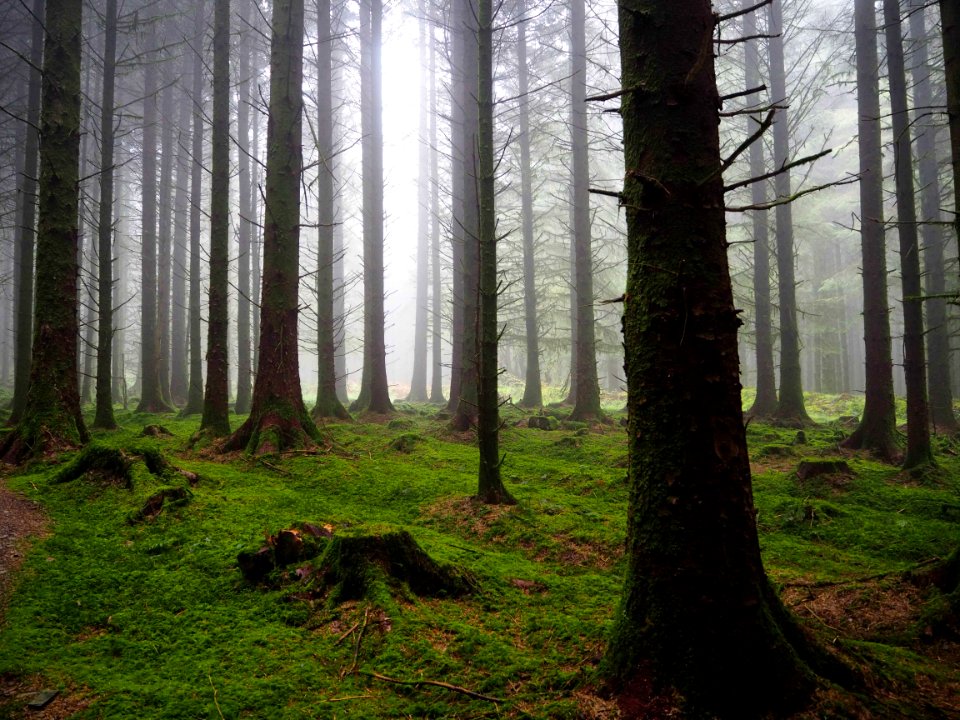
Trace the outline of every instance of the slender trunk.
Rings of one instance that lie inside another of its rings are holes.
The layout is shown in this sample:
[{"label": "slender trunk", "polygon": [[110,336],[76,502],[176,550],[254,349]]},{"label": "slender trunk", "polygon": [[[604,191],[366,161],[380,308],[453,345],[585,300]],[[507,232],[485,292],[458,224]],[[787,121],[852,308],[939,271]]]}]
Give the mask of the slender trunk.
[{"label": "slender trunk", "polygon": [[249,418],[224,444],[224,450],[246,450],[256,453],[272,453],[318,440],[318,432],[304,405],[299,374],[298,352],[300,189],[302,166],[302,82],[304,11],[302,0],[274,0],[270,68],[270,89],[264,224],[260,354]]},{"label": "slender trunk", "polygon": [[252,40],[248,26],[251,3],[241,2],[240,19],[242,36],[239,49],[237,100],[238,176],[239,206],[238,231],[237,318],[237,389],[234,409],[237,414],[247,414],[250,408],[252,386],[251,363],[250,325],[251,310],[250,301],[250,263],[251,237],[255,230],[251,216],[251,162],[249,157],[250,105],[255,100],[250,91]]},{"label": "slender trunk", "polygon": [[577,306],[576,316],[577,328],[575,344],[575,363],[576,387],[573,410],[570,417],[576,420],[589,420],[601,416],[599,381],[597,373],[593,284],[593,262],[590,215],[588,136],[586,101],[586,66],[585,13],[584,0],[571,0],[571,141],[573,149],[573,228],[575,252],[575,275]]},{"label": "slender trunk", "polygon": [[43,61],[44,41],[44,29],[40,19],[44,14],[44,0],[34,0],[32,10],[33,17],[30,58],[31,66],[28,93],[26,138],[24,145],[24,164],[18,213],[19,240],[18,247],[16,310],[16,331],[14,389],[10,424],[16,424],[20,419],[24,409],[31,371],[31,361],[34,297],[34,261],[36,234],[37,183],[39,156],[39,137],[36,130],[40,125],[42,77],[39,69]]},{"label": "slender trunk", "polygon": [[[526,30],[526,21],[522,19],[518,26],[517,51],[518,79],[518,93],[520,97],[519,137],[521,185],[521,222],[524,282],[524,305],[526,340],[526,364],[524,393],[520,404],[524,407],[537,408],[543,405],[540,367],[539,326],[538,322],[533,217],[533,198],[530,147],[528,82]],[[527,12],[524,5],[520,12]]]},{"label": "slender trunk", "polygon": [[[186,97],[181,97],[178,107],[176,168],[176,183],[174,199],[174,224],[172,275],[172,297],[170,347],[170,397],[175,404],[182,405],[186,402],[188,393],[187,348],[187,305],[186,301],[187,285],[187,234],[189,223],[189,210],[188,181],[191,170],[189,149],[191,104]],[[181,77],[187,78],[194,60],[186,54],[182,60]]]},{"label": "slender trunk", "polygon": [[[778,404],[774,416],[782,422],[801,425],[812,423],[806,412],[803,395],[800,357],[801,351],[797,315],[792,207],[789,202],[776,206],[776,248],[779,285],[780,353],[780,383]],[[769,6],[769,53],[772,102],[778,105],[787,105],[784,61],[782,0],[773,0]],[[774,148],[774,166],[780,168],[789,161],[789,121],[786,109],[777,110],[773,128]],[[778,173],[774,181],[777,198],[789,198],[792,194],[790,171]]]},{"label": "slender trunk", "polygon": [[894,160],[904,322],[904,373],[907,393],[907,446],[904,467],[909,469],[933,464],[933,458],[930,444],[929,413],[927,401],[922,296],[919,249],[916,218],[912,155],[899,2],[895,0],[883,0],[894,144]]},{"label": "slender trunk", "polygon": [[382,0],[360,0],[361,40],[361,114],[363,169],[363,226],[364,326],[364,358],[360,394],[350,409],[360,412],[385,413],[393,411],[387,382],[385,336],[383,240],[383,155],[381,55]]},{"label": "slender trunk", "polygon": [[466,168],[466,150],[464,142],[464,111],[462,86],[465,82],[463,64],[465,36],[464,17],[464,4],[462,0],[453,0],[450,4],[449,32],[450,36],[450,100],[450,119],[451,157],[450,163],[451,193],[450,233],[452,284],[451,302],[452,306],[450,385],[447,411],[456,414],[461,398],[461,384],[465,361],[463,353],[463,337],[465,333],[464,314],[464,207]]},{"label": "slender trunk", "polygon": [[173,223],[173,186],[174,146],[173,97],[175,88],[172,71],[168,68],[171,61],[167,60],[163,77],[164,87],[161,97],[161,151],[159,201],[158,261],[157,270],[157,311],[156,344],[158,355],[157,364],[159,380],[159,393],[164,404],[170,406],[170,344],[171,272]]},{"label": "slender trunk", "polygon": [[[251,340],[253,351],[251,369],[255,376],[258,370],[259,356],[260,321],[261,316],[260,305],[262,276],[261,271],[261,241],[259,231],[254,233],[251,239],[251,298],[253,309],[251,327]],[[251,163],[251,193],[250,208],[251,216],[260,220],[255,227],[262,228],[261,193],[259,163]],[[259,158],[259,141],[260,113],[253,113],[252,129],[251,152],[252,157]],[[256,56],[253,69],[256,76]]]},{"label": "slender trunk", "polygon": [[127,313],[125,305],[127,299],[127,253],[122,240],[124,236],[123,216],[125,209],[124,201],[125,175],[119,162],[115,164],[119,167],[116,172],[116,181],[113,186],[115,196],[113,213],[114,217],[113,229],[115,254],[116,281],[112,295],[113,301],[112,376],[112,390],[113,400],[122,402],[124,410],[128,408],[128,393],[125,362],[125,332]]},{"label": "slender trunk", "polygon": [[429,207],[429,185],[433,180],[429,173],[429,157],[430,149],[427,144],[428,118],[427,78],[428,73],[426,48],[427,25],[425,4],[421,1],[419,27],[420,92],[419,110],[418,206],[417,267],[414,338],[413,371],[408,401],[423,402],[427,401],[427,333],[428,311],[428,273],[429,267],[428,244],[430,228]]},{"label": "slender trunk", "polygon": [[97,428],[116,429],[113,407],[112,379],[113,327],[113,229],[114,139],[114,98],[117,28],[117,0],[106,0],[104,15],[105,19],[100,133],[101,137],[101,161],[98,241],[99,270],[98,277],[98,308],[99,312],[97,350],[96,408],[93,426]]},{"label": "slender trunk", "polygon": [[432,368],[430,402],[436,404],[445,403],[443,392],[442,333],[442,292],[440,256],[439,187],[439,168],[437,142],[436,43],[431,24],[429,34],[429,112],[430,192],[430,243],[432,283],[431,300],[432,336],[431,362]]},{"label": "slender trunk", "polygon": [[332,81],[332,52],[331,11],[330,0],[317,0],[317,107],[316,138],[319,157],[317,185],[318,191],[318,239],[316,284],[317,316],[318,382],[316,404],[312,412],[314,418],[328,417],[345,419],[349,416],[336,394],[334,294],[335,290],[333,277],[335,212],[333,158],[335,151],[333,132]]},{"label": "slender trunk", "polygon": [[210,232],[210,273],[208,306],[207,369],[203,408],[200,430],[216,437],[229,434],[228,373],[228,306],[230,157],[229,99],[230,93],[229,58],[230,46],[230,0],[216,0],[214,8],[212,144]]},{"label": "slender trunk", "polygon": [[[770,257],[768,215],[767,210],[756,210],[751,213],[754,263],[753,274],[756,374],[756,394],[754,403],[748,414],[753,417],[767,418],[773,415],[777,407],[777,399],[771,316],[770,285]],[[759,40],[753,39],[745,42],[745,90],[751,90],[761,85]],[[766,173],[764,142],[755,142],[750,146],[749,157],[750,176],[756,177]],[[751,187],[751,201],[753,205],[761,206],[767,203],[767,182],[754,182]],[[750,38],[757,35],[756,17],[752,11],[743,16],[743,36]],[[747,133],[753,134],[761,121],[761,115],[750,115],[747,124]],[[742,0],[743,9],[756,5],[754,0]]]},{"label": "slender trunk", "polygon": [[910,32],[913,42],[911,75],[913,83],[915,140],[920,188],[921,232],[923,247],[925,301],[929,406],[931,421],[934,427],[948,433],[956,432],[960,428],[954,415],[949,366],[949,336],[947,322],[945,263],[945,231],[941,225],[940,200],[941,195],[936,150],[936,127],[928,118],[933,102],[929,67],[928,38],[925,21],[925,0],[910,0]]},{"label": "slender trunk", "polygon": [[8,434],[0,447],[0,454],[6,462],[17,463],[27,458],[77,447],[89,439],[81,412],[77,379],[78,194],[80,141],[82,0],[48,0],[43,24],[45,30],[42,75],[39,163],[35,335],[33,343],[30,378],[22,414],[14,431]]},{"label": "slender trunk", "polygon": [[948,119],[950,134],[954,196],[954,225],[957,239],[960,243],[960,0],[940,0],[940,8],[947,102]]}]

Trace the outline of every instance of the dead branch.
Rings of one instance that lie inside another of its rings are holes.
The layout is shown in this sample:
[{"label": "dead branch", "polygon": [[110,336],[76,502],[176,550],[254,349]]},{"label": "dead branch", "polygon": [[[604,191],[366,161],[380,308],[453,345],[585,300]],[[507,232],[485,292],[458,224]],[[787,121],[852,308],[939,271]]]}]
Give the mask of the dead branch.
[{"label": "dead branch", "polygon": [[727,14],[715,16],[715,24],[719,24],[753,12],[763,7],[771,4],[773,0],[762,0],[762,1],[752,6],[735,11]]},{"label": "dead branch", "polygon": [[421,679],[419,680],[405,680],[393,678],[370,671],[361,671],[360,674],[365,675],[386,682],[394,684],[415,686],[428,685],[442,688],[467,695],[467,696],[495,703],[506,703],[505,699],[493,697],[476,692],[463,687],[439,681]]},{"label": "dead branch", "polygon": [[825,189],[859,182],[861,176],[857,175],[848,178],[844,180],[827,183],[806,189],[787,197],[782,197],[767,203],[756,204],[741,206],[725,206],[725,212],[743,212],[773,209],[778,206],[790,203],[806,195]]},{"label": "dead branch", "polygon": [[724,187],[724,193],[730,192],[736,189],[750,185],[754,183],[775,177],[796,167],[813,162],[831,153],[833,149],[827,149],[818,153],[781,165],[781,167],[773,171],[738,182],[732,184]]}]

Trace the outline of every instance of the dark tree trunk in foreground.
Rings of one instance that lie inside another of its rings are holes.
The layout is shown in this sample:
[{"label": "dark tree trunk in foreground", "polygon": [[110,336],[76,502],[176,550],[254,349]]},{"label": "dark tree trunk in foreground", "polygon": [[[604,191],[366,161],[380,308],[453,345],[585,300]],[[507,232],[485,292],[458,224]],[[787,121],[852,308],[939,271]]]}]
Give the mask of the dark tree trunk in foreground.
[{"label": "dark tree trunk in foreground", "polygon": [[[793,225],[791,203],[785,203],[776,207],[776,247],[779,284],[780,354],[780,380],[778,405],[773,417],[783,422],[800,425],[812,423],[805,409],[802,385],[800,341],[797,314]],[[769,6],[769,41],[771,101],[779,105],[787,105],[782,28],[782,0],[773,0]],[[781,109],[777,113],[773,128],[774,150],[774,167],[781,168],[789,161],[789,122],[787,110]],[[777,198],[784,199],[792,196],[790,171],[778,173],[774,181]]]},{"label": "dark tree trunk in foreground", "polygon": [[318,438],[318,432],[303,402],[298,363],[298,317],[300,190],[302,166],[302,94],[304,11],[303,0],[274,0],[270,68],[270,92],[265,193],[262,291],[259,359],[250,414],[247,420],[225,443],[224,450],[247,450],[254,453],[270,453],[310,443]]},{"label": "dark tree trunk in foreground", "polygon": [[940,185],[936,152],[936,126],[930,121],[929,110],[934,104],[930,76],[928,44],[929,40],[924,17],[926,0],[910,0],[910,32],[913,45],[912,56],[912,75],[915,110],[913,127],[916,133],[916,148],[921,199],[921,233],[923,249],[925,292],[928,298],[924,303],[926,313],[927,365],[930,419],[935,428],[948,433],[957,432],[958,424],[954,415],[950,376],[950,354],[946,295],[945,260],[945,228],[940,224]]},{"label": "dark tree trunk in foreground", "polygon": [[596,363],[594,302],[593,289],[593,265],[590,218],[589,173],[586,97],[586,70],[585,11],[584,0],[571,0],[571,139],[573,150],[573,224],[577,307],[576,311],[575,368],[576,379],[573,410],[570,417],[575,420],[593,419],[601,415],[599,384]]},{"label": "dark tree trunk in foreground", "polygon": [[145,39],[146,51],[144,78],[142,159],[142,204],[141,293],[141,334],[140,401],[136,411],[149,413],[168,412],[172,409],[162,399],[158,364],[157,325],[157,158],[158,151],[157,134],[157,94],[158,90],[155,23],[155,19],[147,19],[148,29]]},{"label": "dark tree trunk in foreground", "polygon": [[[188,321],[189,343],[189,382],[187,402],[182,411],[183,415],[199,413],[203,408],[203,359],[201,349],[201,236],[201,217],[203,158],[203,59],[201,55],[201,35],[194,39],[196,45],[193,69],[192,94],[193,103],[191,184],[189,233],[190,237],[189,294],[189,314]],[[198,3],[195,18],[197,28],[203,28],[203,4]]]},{"label": "dark tree trunk in foreground", "polygon": [[493,17],[492,0],[477,0],[478,45],[478,138],[479,224],[479,318],[478,409],[477,428],[479,453],[478,498],[487,504],[512,504],[516,502],[503,485],[500,472],[501,460],[499,449],[498,340],[499,334],[497,306],[499,298],[496,238],[497,223],[495,204],[495,167],[493,139],[494,80],[493,75]]},{"label": "dark tree trunk in foreground", "polygon": [[96,388],[96,408],[93,426],[97,428],[116,429],[113,407],[112,383],[113,325],[113,235],[114,155],[114,98],[117,28],[117,0],[106,0],[105,17],[100,139],[101,143],[101,161],[98,241],[99,270],[98,277],[98,322]]},{"label": "dark tree trunk in foreground", "polygon": [[521,223],[524,281],[524,304],[526,339],[526,364],[524,393],[520,403],[522,407],[537,408],[543,405],[540,367],[539,328],[537,308],[532,197],[533,197],[530,152],[528,79],[526,29],[526,21],[522,20],[518,25],[517,52],[518,74],[518,92],[520,99],[519,135],[521,186]]},{"label": "dark tree trunk in foreground", "polygon": [[[753,405],[748,413],[751,417],[770,418],[777,409],[777,399],[771,316],[770,287],[770,258],[768,214],[767,210],[755,210],[751,212],[754,264],[753,273],[756,374],[756,395]],[[759,40],[753,39],[745,42],[745,89],[749,90],[761,86]],[[751,178],[760,176],[767,172],[763,142],[754,142],[749,149],[749,165]],[[762,207],[768,202],[766,181],[751,184],[751,204]],[[756,17],[753,12],[748,12],[743,18],[743,36],[749,38],[757,35]],[[762,120],[762,115],[751,115],[748,124],[748,135],[753,134]],[[742,7],[746,9],[756,4],[755,0],[742,0]]]},{"label": "dark tree trunk in foreground", "polygon": [[346,420],[349,416],[336,394],[334,292],[334,246],[335,214],[334,179],[332,162],[335,151],[333,134],[332,79],[332,54],[331,9],[329,0],[317,0],[318,21],[317,26],[317,106],[316,137],[319,155],[318,178],[318,241],[316,282],[317,316],[318,383],[316,404],[312,411],[313,418],[329,417]]},{"label": "dark tree trunk in foreground", "polygon": [[951,142],[953,186],[954,190],[954,221],[957,240],[960,242],[960,0],[940,0],[940,7],[947,101],[948,118]]},{"label": "dark tree trunk in foreground", "polygon": [[251,238],[256,228],[251,217],[251,161],[249,155],[250,105],[258,99],[250,93],[252,39],[249,27],[250,2],[241,2],[240,14],[242,38],[239,49],[237,101],[238,173],[239,206],[238,231],[237,318],[237,387],[234,410],[238,414],[249,413],[252,390],[250,324],[251,313],[250,296],[250,278]]},{"label": "dark tree trunk in foreground", "polygon": [[887,461],[892,461],[899,453],[897,441],[890,322],[887,283],[883,198],[883,174],[880,118],[876,12],[874,0],[856,0],[854,10],[857,65],[857,84],[860,190],[860,202],[864,321],[865,373],[865,406],[859,426],[844,443],[845,447],[869,450]]},{"label": "dark tree trunk in foreground", "polygon": [[804,660],[805,642],[766,579],[760,556],[741,403],[737,343],[738,315],[734,305],[728,269],[718,130],[718,97],[710,48],[714,24],[710,0],[624,0],[619,8],[623,88],[641,88],[621,98],[627,170],[623,198],[628,224],[628,275],[624,321],[630,443],[627,575],[604,667],[619,696],[621,708],[644,718],[643,709],[680,707],[683,717],[752,718],[790,708],[806,701],[812,683]]},{"label": "dark tree trunk in foreground", "polygon": [[350,409],[360,412],[387,413],[393,410],[389,395],[386,370],[383,246],[383,159],[381,49],[382,0],[360,0],[361,80],[361,100],[363,204],[364,356],[360,393]]},{"label": "dark tree trunk in foreground", "polygon": [[229,434],[228,361],[228,287],[230,219],[229,214],[229,187],[230,165],[229,149],[230,77],[229,73],[230,29],[230,0],[217,0],[214,6],[212,139],[210,237],[210,272],[208,308],[207,371],[203,409],[200,431],[215,437]]},{"label": "dark tree trunk in foreground", "polygon": [[427,144],[428,118],[426,38],[427,24],[424,6],[421,2],[419,26],[419,45],[420,73],[418,185],[417,273],[416,286],[413,368],[410,391],[406,401],[423,402],[427,401],[427,334],[428,312],[428,245],[430,228],[429,205],[429,186],[432,180],[429,174],[429,148]]},{"label": "dark tree trunk in foreground", "polygon": [[895,0],[883,0],[894,144],[894,170],[895,174],[904,322],[904,372],[907,390],[907,448],[903,464],[905,468],[910,469],[934,463],[930,443],[929,413],[927,399],[921,276],[915,204],[911,136],[909,121],[899,2]]},{"label": "dark tree trunk in foreground", "polygon": [[[170,398],[176,405],[184,406],[188,395],[187,286],[187,235],[190,215],[188,190],[191,164],[189,143],[190,135],[191,102],[184,95],[178,104],[176,178],[174,205],[175,226],[173,244],[171,332],[170,337]],[[189,76],[195,59],[185,52],[182,62],[182,84],[186,87],[186,80]]]},{"label": "dark tree trunk in foreground", "polygon": [[44,0],[34,0],[30,61],[32,66],[29,75],[26,138],[24,144],[24,162],[18,211],[19,236],[17,273],[15,366],[14,373],[14,392],[10,422],[14,424],[20,420],[25,405],[31,370],[31,357],[33,333],[35,229],[39,142],[39,137],[36,129],[40,126],[41,85],[42,81],[40,68],[43,61],[44,43],[44,30],[41,22],[44,12]]},{"label": "dark tree trunk in foreground", "polygon": [[6,462],[17,463],[29,457],[75,448],[89,439],[81,412],[77,379],[78,188],[80,136],[82,0],[48,0],[46,5],[40,125],[38,220],[35,329],[30,377],[23,412],[17,425],[0,446],[0,455]]},{"label": "dark tree trunk in foreground", "polygon": [[439,188],[437,137],[436,45],[432,25],[429,36],[429,136],[431,185],[430,190],[430,227],[431,277],[432,286],[431,301],[432,337],[431,360],[432,368],[430,402],[436,404],[444,404],[442,350],[442,293],[440,255]]}]

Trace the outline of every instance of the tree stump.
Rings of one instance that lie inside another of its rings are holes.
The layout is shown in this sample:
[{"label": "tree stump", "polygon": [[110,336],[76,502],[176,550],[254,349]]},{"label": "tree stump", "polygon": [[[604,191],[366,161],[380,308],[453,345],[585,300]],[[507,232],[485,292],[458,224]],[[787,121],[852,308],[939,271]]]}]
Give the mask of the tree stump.
[{"label": "tree stump", "polygon": [[67,483],[82,477],[107,485],[117,485],[130,489],[132,485],[132,468],[135,458],[118,449],[92,443],[85,448],[75,458],[54,476],[53,483]]},{"label": "tree stump", "polygon": [[812,478],[835,475],[846,475],[850,476],[854,474],[852,470],[845,461],[819,460],[802,460],[798,466],[796,473],[797,478],[801,481],[806,481]]}]

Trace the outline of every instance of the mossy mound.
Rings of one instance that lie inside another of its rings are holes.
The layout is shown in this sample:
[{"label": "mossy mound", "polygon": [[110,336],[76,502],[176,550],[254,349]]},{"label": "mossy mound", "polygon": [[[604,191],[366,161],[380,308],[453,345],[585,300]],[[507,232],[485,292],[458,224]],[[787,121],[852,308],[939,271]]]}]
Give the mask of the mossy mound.
[{"label": "mossy mound", "polygon": [[102,485],[115,485],[131,489],[133,477],[132,467],[136,458],[118,449],[94,443],[84,448],[79,454],[53,477],[53,483],[66,483],[82,478]]},{"label": "mossy mound", "polygon": [[192,493],[185,487],[166,487],[151,495],[140,509],[130,517],[128,522],[132,524],[155,519],[164,509],[184,506],[192,500]]},{"label": "mossy mound", "polygon": [[163,426],[156,424],[152,424],[144,427],[140,434],[143,437],[173,437],[173,433]]},{"label": "mossy mound", "polygon": [[558,428],[559,424],[558,420],[553,417],[545,415],[537,415],[529,418],[527,422],[528,427],[544,430],[554,430]]},{"label": "mossy mound", "polygon": [[459,597],[475,590],[476,582],[472,576],[451,566],[441,565],[432,559],[405,529],[378,534],[345,536],[336,536],[329,543],[318,567],[322,584],[331,589],[330,598],[336,603],[364,598],[376,593],[378,586],[396,589],[408,588],[414,595],[430,597]]},{"label": "mossy mound", "polygon": [[413,451],[418,444],[422,441],[422,437],[418,434],[414,433],[403,433],[388,444],[391,449],[401,453],[409,453]]}]

